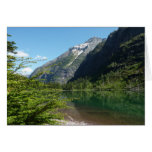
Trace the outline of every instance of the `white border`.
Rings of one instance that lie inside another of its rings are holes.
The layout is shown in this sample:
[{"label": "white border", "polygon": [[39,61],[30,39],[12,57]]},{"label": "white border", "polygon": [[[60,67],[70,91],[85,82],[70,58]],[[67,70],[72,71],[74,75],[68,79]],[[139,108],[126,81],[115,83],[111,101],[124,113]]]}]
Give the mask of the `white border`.
[{"label": "white border", "polygon": [[64,151],[69,152],[86,152],[96,152],[100,151],[109,152],[131,152],[144,152],[142,151],[151,152],[152,150],[151,143],[152,139],[152,81],[146,81],[146,126],[99,126],[91,127],[93,126],[85,127],[65,127],[61,126],[57,127],[53,126],[25,126],[27,127],[19,126],[11,126],[13,127],[6,126],[6,59],[6,30],[7,26],[104,26],[146,26],[146,39],[148,46],[147,45],[150,63],[152,60],[152,22],[150,14],[152,14],[151,9],[151,1],[128,0],[124,1],[117,0],[113,1],[107,0],[106,1],[96,0],[92,1],[88,0],[79,0],[75,1],[71,0],[54,0],[56,1],[46,0],[41,1],[35,0],[12,0],[6,0],[0,3],[0,79],[0,131],[0,151],[23,152],[51,152],[49,151],[60,152]]}]

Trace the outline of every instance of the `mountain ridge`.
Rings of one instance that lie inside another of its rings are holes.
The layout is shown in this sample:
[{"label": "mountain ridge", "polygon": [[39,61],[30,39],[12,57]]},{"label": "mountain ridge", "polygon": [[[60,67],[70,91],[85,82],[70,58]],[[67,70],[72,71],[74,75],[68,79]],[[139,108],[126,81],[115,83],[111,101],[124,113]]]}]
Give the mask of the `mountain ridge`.
[{"label": "mountain ridge", "polygon": [[[69,50],[65,52],[53,60],[50,61],[41,66],[34,70],[34,72],[29,76],[31,77],[39,73],[40,72],[44,73],[37,78],[39,79],[44,79],[44,81],[49,82],[51,81],[52,82],[66,83],[67,81],[73,77],[74,73],[77,69],[88,53],[93,50],[96,46],[97,44],[102,43],[103,40],[100,38],[96,37],[92,37],[83,43],[78,45],[76,45],[68,49]],[[47,73],[47,71],[51,72],[53,73]],[[56,65],[53,65],[54,64]]]},{"label": "mountain ridge", "polygon": [[68,81],[68,83],[65,89],[80,89],[79,85],[80,86],[85,86],[81,88],[91,88],[91,86],[99,90],[104,89],[133,89],[140,90],[138,89],[144,90],[144,68],[145,70],[144,64],[145,56],[144,58],[145,46],[145,31],[144,27],[127,27],[125,28],[120,28],[116,31],[110,34],[106,41],[103,45],[98,44],[95,49],[88,54],[75,73],[74,77]]},{"label": "mountain ridge", "polygon": [[[112,55],[116,53],[119,49],[120,45],[121,44],[129,40],[135,36],[139,35],[140,33],[144,33],[144,28],[140,27],[122,27],[124,28],[119,28],[119,29],[109,34],[109,35],[104,45],[105,46],[101,46],[98,48],[99,50],[96,54],[91,57],[91,53],[93,53],[94,52],[96,48],[89,54],[87,55],[85,60],[84,61],[80,66],[75,73],[74,78],[71,80],[74,80],[78,78],[86,76],[86,75],[89,76],[95,75],[95,74],[104,72],[104,67],[107,66],[111,59]],[[94,62],[94,64],[92,64],[92,62],[88,60],[89,56]],[[86,70],[86,67],[90,67],[88,68]]]}]

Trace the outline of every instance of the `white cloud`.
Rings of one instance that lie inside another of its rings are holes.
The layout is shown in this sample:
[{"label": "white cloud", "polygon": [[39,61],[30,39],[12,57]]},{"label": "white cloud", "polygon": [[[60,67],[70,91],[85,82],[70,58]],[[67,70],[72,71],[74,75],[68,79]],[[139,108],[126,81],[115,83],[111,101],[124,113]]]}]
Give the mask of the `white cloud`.
[{"label": "white cloud", "polygon": [[[17,54],[10,53],[8,54],[16,57],[29,57],[29,54],[24,52],[25,51],[17,50],[16,49]],[[33,59],[40,60],[46,60],[49,59],[45,56],[42,56],[38,55]]]},{"label": "white cloud", "polygon": [[16,55],[14,54],[9,52],[8,55],[12,56]]},{"label": "white cloud", "polygon": [[33,70],[29,67],[27,67],[23,69],[22,68],[21,73],[23,75],[27,75],[31,74]]},{"label": "white cloud", "polygon": [[28,54],[23,51],[18,50],[19,51],[15,51],[18,53],[14,55],[17,57],[28,57],[30,55]]},{"label": "white cloud", "polygon": [[47,60],[47,57],[43,56],[41,56],[37,55],[35,58],[35,59],[42,60]]},{"label": "white cloud", "polygon": [[16,50],[17,54],[12,53],[8,53],[9,55],[17,57],[29,57],[29,54],[25,53],[24,51]]}]

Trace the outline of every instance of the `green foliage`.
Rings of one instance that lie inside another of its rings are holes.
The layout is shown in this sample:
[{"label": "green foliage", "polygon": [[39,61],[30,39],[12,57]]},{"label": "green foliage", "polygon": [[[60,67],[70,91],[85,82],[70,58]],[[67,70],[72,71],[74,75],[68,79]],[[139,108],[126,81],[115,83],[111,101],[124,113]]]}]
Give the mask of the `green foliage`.
[{"label": "green foliage", "polygon": [[93,89],[93,85],[87,78],[83,79],[85,78],[80,78],[80,79],[70,82],[66,84],[63,84],[62,86],[63,90],[88,90]]},{"label": "green foliage", "polygon": [[8,89],[7,96],[7,121],[8,125],[29,125],[50,124],[59,124],[58,118],[59,119],[63,119],[64,115],[60,112],[59,112],[61,108],[66,108],[66,104],[62,98],[61,98],[60,94],[55,92],[55,90],[51,88],[47,85],[42,82],[40,82],[33,77],[29,79],[17,73],[21,68],[25,68],[28,64],[37,62],[35,61],[34,61],[30,58],[18,58],[14,56],[16,48],[15,43],[16,42],[12,42],[8,41],[7,43],[8,45],[7,54],[8,52],[7,61],[8,66],[7,75],[7,85]]},{"label": "green foliage", "polygon": [[[8,71],[12,71],[14,67],[16,64],[15,65],[16,57],[15,57],[11,54],[16,54],[16,51],[14,51],[18,48],[14,45],[17,44],[13,41],[7,41],[7,67]],[[11,35],[8,35],[8,37],[11,37]]]},{"label": "green foliage", "polygon": [[[59,124],[53,119],[63,119],[63,116],[58,111],[59,108],[63,108],[67,107],[64,105],[66,105],[60,97],[60,96],[56,94],[53,90],[46,89],[42,88],[45,86],[40,87],[40,84],[38,88],[37,84],[31,84],[30,80],[29,79],[30,83],[29,85],[28,80],[22,82],[22,85],[20,82],[12,84],[17,88],[9,91],[7,99],[8,99],[8,124],[36,125],[41,124]],[[27,87],[28,85],[28,91],[27,89],[26,91]]]}]

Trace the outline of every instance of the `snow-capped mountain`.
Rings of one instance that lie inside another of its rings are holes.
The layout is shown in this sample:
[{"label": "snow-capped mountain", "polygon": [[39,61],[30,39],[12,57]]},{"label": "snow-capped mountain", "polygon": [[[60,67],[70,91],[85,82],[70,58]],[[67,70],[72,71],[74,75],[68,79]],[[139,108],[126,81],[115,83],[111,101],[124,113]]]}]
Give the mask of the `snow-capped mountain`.
[{"label": "snow-capped mountain", "polygon": [[65,83],[73,77],[75,72],[78,68],[82,62],[85,58],[87,54],[93,50],[98,44],[102,42],[102,39],[100,38],[95,37],[91,38],[87,41],[84,43],[74,46],[64,53],[55,59],[51,61],[48,62],[42,66],[38,68],[32,73],[30,77],[31,77],[39,73],[39,72],[43,72],[44,73],[40,76],[38,77],[41,79],[45,79],[46,82],[50,82],[51,81],[56,82]]}]

